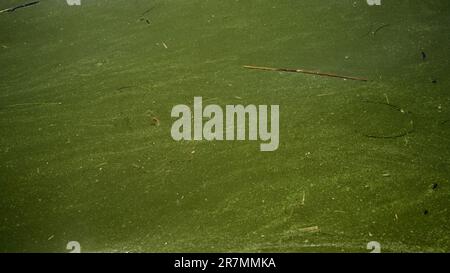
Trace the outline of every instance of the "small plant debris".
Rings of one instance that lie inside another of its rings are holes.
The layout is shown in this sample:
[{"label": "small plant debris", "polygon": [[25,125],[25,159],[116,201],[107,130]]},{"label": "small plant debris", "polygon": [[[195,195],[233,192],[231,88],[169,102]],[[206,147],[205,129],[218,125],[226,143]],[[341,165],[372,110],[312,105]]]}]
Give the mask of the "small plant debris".
[{"label": "small plant debris", "polygon": [[19,9],[29,7],[37,4],[41,2],[39,1],[35,1],[31,2],[23,4],[9,8],[2,10],[0,10],[0,13],[9,12],[13,12]]},{"label": "small plant debris", "polygon": [[147,18],[148,14],[157,6],[153,6],[142,13],[140,18],[139,21],[147,23],[149,26],[151,23],[148,17]]},{"label": "small plant debris", "polygon": [[257,70],[267,71],[284,72],[296,73],[300,73],[319,76],[326,77],[340,78],[346,80],[364,81],[365,82],[369,80],[366,78],[357,77],[340,75],[332,73],[327,73],[316,71],[301,69],[280,68],[268,67],[258,66],[248,65],[244,65],[243,68]]},{"label": "small plant debris", "polygon": [[154,126],[159,126],[160,124],[160,120],[156,117],[152,117],[151,125],[152,124]]},{"label": "small plant debris", "polygon": [[423,51],[421,51],[422,60],[425,61],[427,58],[427,56],[425,52]]}]

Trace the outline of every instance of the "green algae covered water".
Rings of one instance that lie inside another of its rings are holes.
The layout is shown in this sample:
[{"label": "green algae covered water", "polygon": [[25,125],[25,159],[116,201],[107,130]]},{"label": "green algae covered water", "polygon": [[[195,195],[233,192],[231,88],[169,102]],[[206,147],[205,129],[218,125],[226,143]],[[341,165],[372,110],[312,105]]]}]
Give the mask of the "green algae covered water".
[{"label": "green algae covered water", "polygon": [[[383,252],[450,252],[450,83],[449,79],[450,41],[450,1],[381,0],[381,5],[370,5],[364,0],[250,0],[82,0],[80,5],[71,6],[64,0],[47,0],[35,5],[0,14],[0,252],[67,252],[68,242],[77,242],[84,252],[368,252],[367,242],[377,241]],[[279,146],[272,152],[260,152],[261,141],[175,140],[170,133],[176,120],[170,113],[177,104],[193,109],[194,97],[202,97],[204,105],[279,105]],[[309,70],[365,78],[366,82],[297,73],[244,69],[243,65]],[[1,0],[0,10],[20,5],[27,1]]]}]

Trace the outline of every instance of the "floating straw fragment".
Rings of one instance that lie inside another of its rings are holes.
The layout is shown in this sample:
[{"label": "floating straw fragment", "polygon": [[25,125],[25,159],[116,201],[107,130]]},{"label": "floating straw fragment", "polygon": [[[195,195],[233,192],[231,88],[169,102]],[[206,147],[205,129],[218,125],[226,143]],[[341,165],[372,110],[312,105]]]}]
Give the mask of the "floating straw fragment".
[{"label": "floating straw fragment", "polygon": [[270,71],[284,72],[299,73],[314,75],[319,76],[331,77],[358,81],[368,81],[368,79],[366,78],[354,77],[350,76],[346,76],[329,73],[325,73],[321,72],[302,69],[296,69],[280,68],[264,67],[248,65],[244,65],[243,67],[247,69],[261,70]]}]

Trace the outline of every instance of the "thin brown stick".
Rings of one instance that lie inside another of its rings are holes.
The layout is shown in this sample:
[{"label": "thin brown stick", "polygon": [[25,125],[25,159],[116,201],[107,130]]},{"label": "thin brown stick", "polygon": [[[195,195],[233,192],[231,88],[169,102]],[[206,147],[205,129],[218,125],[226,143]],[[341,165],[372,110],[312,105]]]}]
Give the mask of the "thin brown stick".
[{"label": "thin brown stick", "polygon": [[330,77],[345,79],[359,81],[368,81],[368,79],[366,78],[354,77],[348,76],[344,76],[330,73],[326,73],[315,71],[300,69],[292,69],[282,68],[262,67],[258,66],[244,65],[243,67],[247,69],[263,70],[268,71],[288,72],[295,73],[311,74],[312,75]]},{"label": "thin brown stick", "polygon": [[2,10],[0,10],[0,13],[9,12],[13,12],[17,10],[18,9],[29,7],[34,5],[40,3],[40,1],[34,1],[32,2],[31,2],[23,4],[13,7]]}]

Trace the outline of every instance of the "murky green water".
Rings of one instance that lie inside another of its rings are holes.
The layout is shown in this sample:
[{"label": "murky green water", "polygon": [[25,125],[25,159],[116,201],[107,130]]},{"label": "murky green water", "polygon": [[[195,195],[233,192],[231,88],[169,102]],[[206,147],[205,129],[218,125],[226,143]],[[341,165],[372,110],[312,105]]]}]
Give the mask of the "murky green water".
[{"label": "murky green water", "polygon": [[[183,0],[146,1],[142,0],[82,0],[82,5],[69,7],[64,0],[46,0],[37,5],[0,16],[0,252],[65,252],[68,241],[79,241],[83,251],[138,251],[153,252],[186,251],[367,252],[368,241],[379,241],[384,252],[449,251],[450,197],[450,96],[449,92],[450,26],[450,4],[448,0],[412,1],[383,1],[380,7],[369,7],[365,1],[261,0]],[[192,105],[194,96],[202,96],[206,104],[280,104],[280,147],[276,152],[262,153],[255,141],[175,142],[170,135],[172,107],[178,104]],[[301,68],[369,78],[368,83],[299,74],[244,70],[242,64],[288,68]],[[22,1],[3,0],[0,9],[16,5]]]}]

